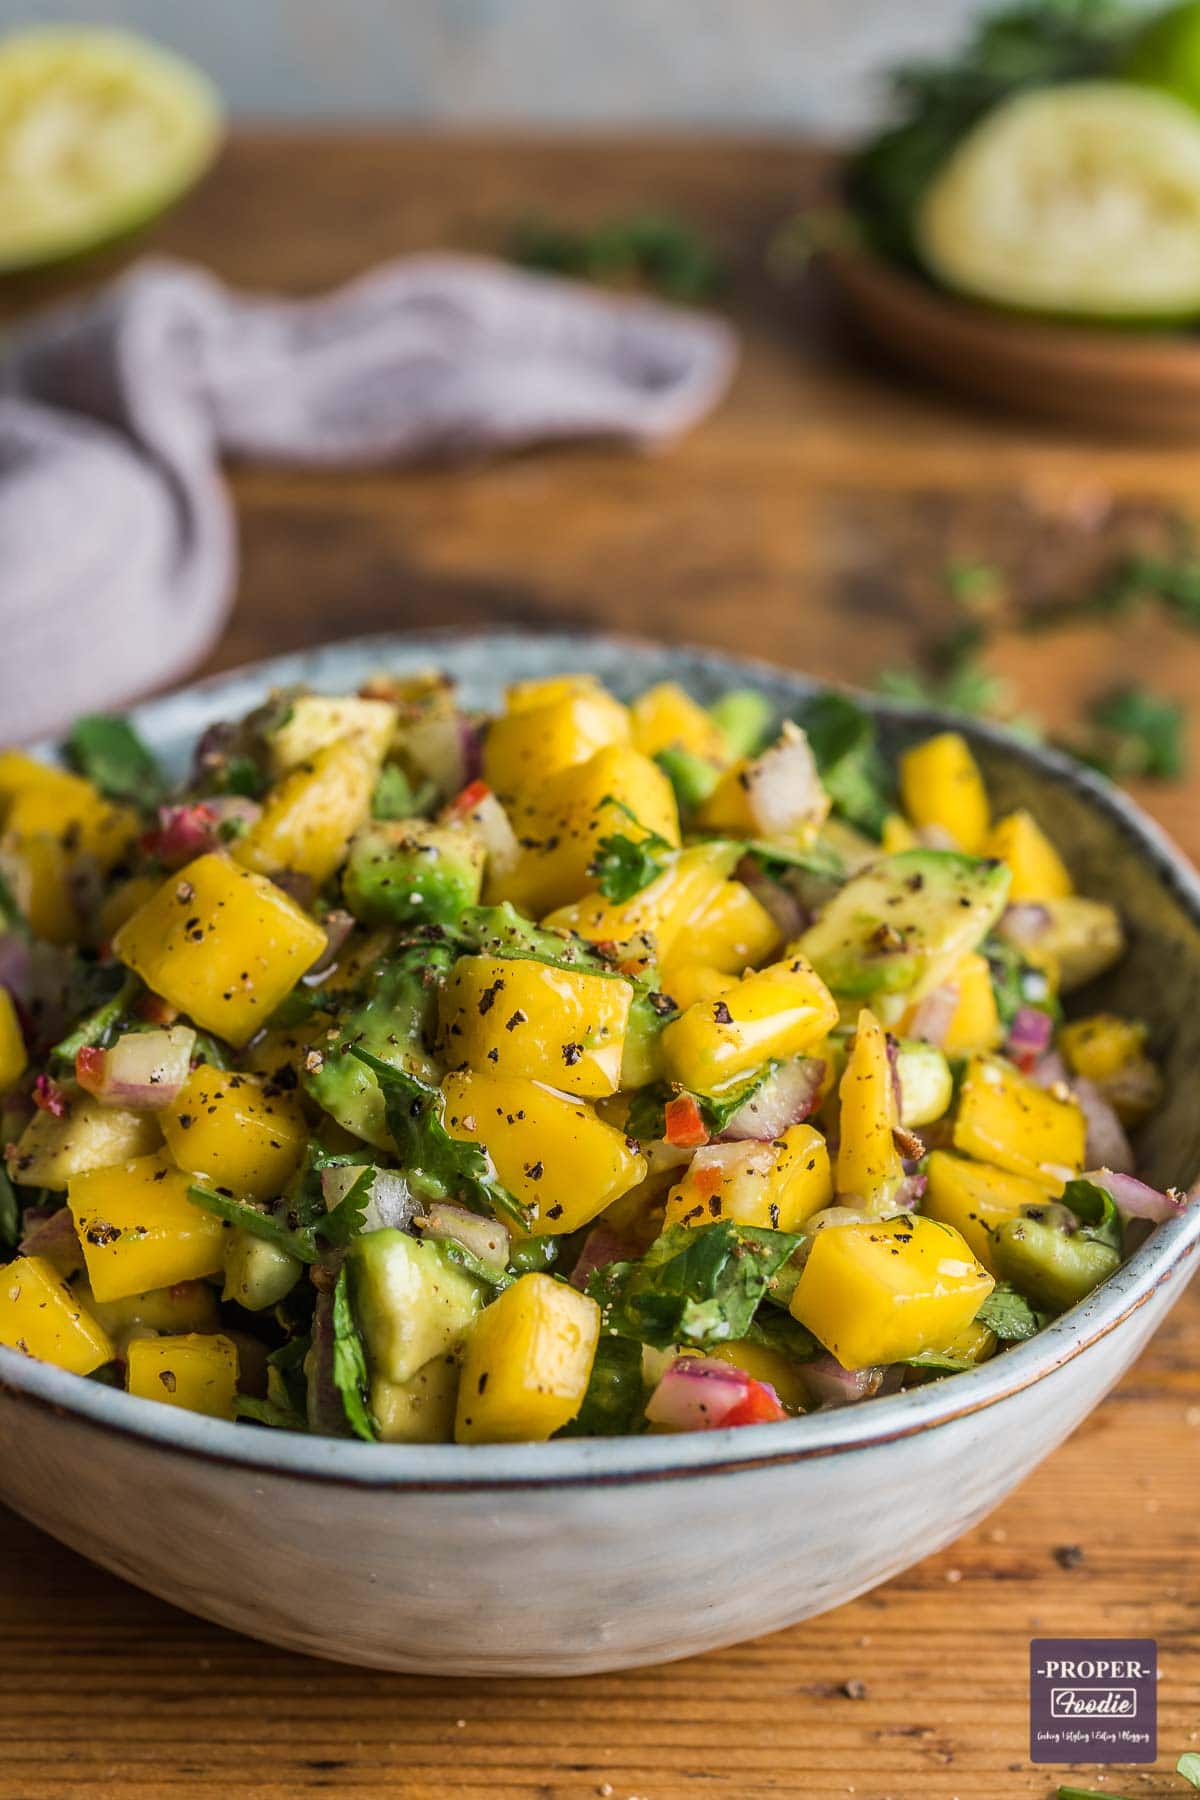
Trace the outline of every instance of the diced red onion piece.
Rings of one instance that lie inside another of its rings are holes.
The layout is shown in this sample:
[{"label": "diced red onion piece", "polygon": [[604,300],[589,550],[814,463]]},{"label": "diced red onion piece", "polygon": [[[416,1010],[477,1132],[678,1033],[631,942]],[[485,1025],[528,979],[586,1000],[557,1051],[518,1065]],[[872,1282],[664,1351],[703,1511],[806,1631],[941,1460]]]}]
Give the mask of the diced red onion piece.
[{"label": "diced red onion piece", "polygon": [[68,1207],[64,1205],[56,1208],[27,1208],[23,1216],[23,1233],[19,1248],[20,1255],[42,1255],[59,1268],[63,1259],[70,1260],[76,1259],[76,1267],[83,1268],[83,1257],[73,1217]]},{"label": "diced red onion piece", "polygon": [[33,958],[27,941],[14,932],[0,933],[0,986],[6,989],[14,1000],[27,1005],[32,995],[34,982]]},{"label": "diced red onion piece", "polygon": [[189,1074],[196,1035],[192,1028],[176,1024],[168,1029],[123,1033],[109,1049],[86,1047],[76,1055],[76,1077],[80,1086],[103,1105],[127,1107],[137,1110],[159,1110],[173,1103]]},{"label": "diced red onion piece", "polygon": [[34,1104],[40,1110],[60,1119],[65,1118],[69,1112],[69,1100],[61,1086],[45,1073],[39,1073],[36,1077],[33,1089]]},{"label": "diced red onion piece", "polygon": [[943,1046],[959,1003],[960,991],[956,982],[946,982],[934,989],[921,1000],[915,1009],[906,1034],[938,1048]]},{"label": "diced red onion piece", "polygon": [[777,1140],[790,1127],[809,1118],[817,1103],[825,1068],[824,1061],[814,1058],[798,1058],[780,1065],[730,1118],[722,1135],[725,1139],[768,1141]]},{"label": "diced red onion piece", "polygon": [[459,715],[457,722],[463,770],[463,785],[480,778],[482,771],[482,755],[483,729],[480,723],[465,715]]},{"label": "diced red onion piece", "polygon": [[1139,1219],[1161,1223],[1177,1216],[1186,1209],[1189,1197],[1175,1190],[1158,1191],[1130,1174],[1104,1167],[1088,1170],[1083,1178],[1108,1191],[1121,1214],[1128,1219]]},{"label": "diced red onion piece", "polygon": [[950,831],[939,824],[932,823],[917,828],[916,835],[919,845],[923,848],[940,851],[958,851],[959,843]]},{"label": "diced red onion piece", "polygon": [[1075,1077],[1070,1084],[1075,1098],[1084,1116],[1086,1127],[1085,1158],[1091,1166],[1102,1167],[1125,1175],[1132,1175],[1136,1162],[1131,1144],[1120,1119],[1112,1105],[1091,1081],[1082,1077]]},{"label": "diced red onion piece", "polygon": [[503,1273],[507,1265],[510,1251],[510,1235],[504,1224],[448,1202],[434,1202],[429,1208],[426,1217],[415,1220],[418,1230],[426,1237],[457,1243],[498,1276]]},{"label": "diced red onion piece", "polygon": [[784,885],[767,874],[753,857],[744,857],[739,863],[736,871],[738,880],[747,887],[776,923],[785,939],[790,940],[798,936],[811,921],[797,897]]},{"label": "diced red onion piece", "polygon": [[1048,1090],[1061,1085],[1070,1086],[1070,1075],[1065,1062],[1060,1053],[1056,1051],[1050,1051],[1039,1059],[1030,1072],[1030,1078],[1039,1087]]},{"label": "diced red onion piece", "polygon": [[581,1291],[586,1291],[588,1277],[594,1272],[615,1262],[630,1260],[639,1256],[638,1247],[611,1226],[600,1224],[592,1229],[585,1240],[578,1259],[570,1276],[571,1285]]},{"label": "diced red onion piece", "polygon": [[928,1178],[926,1174],[914,1171],[906,1174],[896,1193],[895,1203],[898,1210],[911,1211],[917,1207],[924,1195],[928,1185]]},{"label": "diced red onion piece", "polygon": [[800,728],[789,722],[784,725],[780,739],[747,765],[743,778],[749,812],[759,833],[765,838],[793,836],[799,827],[822,821],[829,807],[807,737]]},{"label": "diced red onion piece", "polygon": [[304,985],[309,986],[319,985],[329,974],[336,965],[339,953],[355,926],[355,920],[352,914],[342,909],[331,909],[320,922],[326,934],[326,947],[317,960],[301,978]]},{"label": "diced red onion piece", "polygon": [[1019,902],[1006,907],[999,922],[999,933],[1008,940],[1022,947],[1033,945],[1043,936],[1052,923],[1052,918],[1048,908],[1035,903]]},{"label": "diced red onion piece", "polygon": [[879,1393],[887,1371],[882,1365],[847,1371],[832,1355],[823,1354],[802,1365],[801,1374],[811,1400],[820,1408],[833,1408],[871,1398]]},{"label": "diced red onion piece", "polygon": [[1049,1049],[1053,1032],[1053,1023],[1048,1013],[1028,1006],[1019,1006],[1010,1025],[1005,1047],[1006,1054],[1025,1073],[1030,1073]]},{"label": "diced red onion piece", "polygon": [[679,1357],[669,1365],[647,1403],[645,1413],[650,1422],[676,1430],[718,1429],[726,1417],[747,1399],[750,1389],[750,1379],[744,1372],[716,1360],[693,1357]]},{"label": "diced red onion piece", "polygon": [[[376,1168],[372,1176],[362,1230],[366,1232],[388,1229],[405,1229],[411,1222],[417,1209],[406,1180],[400,1172]],[[323,1198],[327,1211],[332,1211],[342,1203],[369,1165],[354,1164],[329,1167],[322,1170],[320,1178]]]}]

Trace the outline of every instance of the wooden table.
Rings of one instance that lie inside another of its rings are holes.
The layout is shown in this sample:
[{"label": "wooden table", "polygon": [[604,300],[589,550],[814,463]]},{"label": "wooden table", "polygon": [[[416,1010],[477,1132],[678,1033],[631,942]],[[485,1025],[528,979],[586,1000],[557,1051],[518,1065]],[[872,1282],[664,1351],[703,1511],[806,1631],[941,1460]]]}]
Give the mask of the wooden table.
[{"label": "wooden table", "polygon": [[[840,341],[821,301],[772,287],[762,257],[779,220],[819,183],[822,159],[777,143],[448,140],[383,136],[241,136],[209,183],[159,235],[159,247],[204,261],[235,284],[315,291],[397,251],[448,244],[487,249],[521,213],[588,220],[652,203],[673,206],[711,227],[736,263],[728,305],[745,334],[745,360],[728,404],[682,446],[652,460],[605,448],[535,453],[468,470],[318,474],[254,468],[235,475],[245,548],[242,598],[213,667],[351,632],[454,622],[611,626],[756,652],[825,675],[866,681],[954,619],[942,572],[948,557],[995,558],[1041,588],[1086,566],[1109,536],[1153,532],[1163,504],[1191,504],[1200,490],[1200,451],[1105,444],[974,412],[885,375]],[[1160,1773],[1129,1772],[1102,1785],[1133,1796],[1181,1793],[1167,1768],[1200,1738],[1200,1304],[1190,1296],[1115,1395],[999,1513],[960,1543],[865,1599],[791,1631],[677,1667],[560,1683],[450,1684],[321,1665],[225,1634],[103,1575],[11,1516],[0,1522],[0,1794],[7,1800],[212,1800],[227,1793],[281,1800],[301,1794],[492,1800],[750,1800],[779,1793],[811,1800],[1004,1800],[1049,1794],[1054,1783],[1027,1764],[1027,1646],[1031,1634],[1155,1635],[1161,1654]],[[1043,713],[1064,720],[1087,692],[1136,672],[1183,697],[1200,695],[1200,644],[1148,616],[1125,628],[1002,642],[996,655]],[[1200,849],[1195,784],[1150,794],[1152,807],[1193,851]]]}]

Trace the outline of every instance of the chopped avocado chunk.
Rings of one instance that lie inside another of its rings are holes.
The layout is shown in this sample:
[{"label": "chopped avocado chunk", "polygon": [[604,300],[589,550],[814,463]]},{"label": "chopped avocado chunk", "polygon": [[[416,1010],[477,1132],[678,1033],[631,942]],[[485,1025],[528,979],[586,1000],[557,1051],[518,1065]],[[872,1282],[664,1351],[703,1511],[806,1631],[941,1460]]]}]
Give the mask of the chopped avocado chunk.
[{"label": "chopped avocado chunk", "polygon": [[355,1311],[365,1341],[372,1375],[393,1383],[409,1382],[434,1357],[456,1350],[491,1291],[445,1256],[436,1241],[418,1240],[394,1229],[366,1233],[352,1244],[348,1257]]},{"label": "chopped avocado chunk", "polygon": [[465,831],[413,819],[396,821],[377,821],[361,829],[352,840],[343,877],[343,892],[347,905],[357,918],[371,925],[423,923],[450,924],[479,899],[485,855],[482,841]]},{"label": "chopped avocado chunk", "polygon": [[882,858],[858,873],[834,894],[818,921],[799,939],[799,947],[834,992],[843,995],[907,994],[916,998],[938,986],[989,931],[1004,907],[1011,875],[1004,864],[953,852],[918,849]]},{"label": "chopped avocado chunk", "polygon": [[391,1148],[383,1096],[373,1071],[350,1052],[353,1045],[367,1050],[384,1062],[432,1081],[438,1077],[426,1049],[434,1028],[437,985],[431,972],[444,970],[453,959],[452,952],[439,945],[416,945],[379,963],[368,978],[366,1000],[347,1015],[335,1040],[320,1043],[310,1057],[303,1084],[309,1096],[346,1130],[381,1149]]},{"label": "chopped avocado chunk", "polygon": [[263,1311],[278,1304],[296,1284],[303,1270],[302,1263],[280,1246],[243,1228],[235,1228],[226,1247],[225,1262],[225,1277],[222,1300],[235,1302],[252,1311]]}]

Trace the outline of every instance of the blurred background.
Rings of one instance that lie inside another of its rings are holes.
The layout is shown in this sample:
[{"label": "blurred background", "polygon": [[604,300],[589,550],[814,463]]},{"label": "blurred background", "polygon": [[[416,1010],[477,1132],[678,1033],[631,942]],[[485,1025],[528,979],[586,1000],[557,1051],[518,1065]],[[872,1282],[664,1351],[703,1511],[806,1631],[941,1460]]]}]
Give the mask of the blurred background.
[{"label": "blurred background", "polygon": [[838,134],[859,129],[879,112],[881,68],[894,61],[943,49],[981,8],[976,0],[923,0],[915,6],[892,0],[596,0],[283,0],[57,0],[36,6],[4,0],[0,25],[70,21],[135,28],[193,59],[216,80],[234,117],[293,120],[377,119],[450,124],[699,124],[730,129],[794,127]]}]

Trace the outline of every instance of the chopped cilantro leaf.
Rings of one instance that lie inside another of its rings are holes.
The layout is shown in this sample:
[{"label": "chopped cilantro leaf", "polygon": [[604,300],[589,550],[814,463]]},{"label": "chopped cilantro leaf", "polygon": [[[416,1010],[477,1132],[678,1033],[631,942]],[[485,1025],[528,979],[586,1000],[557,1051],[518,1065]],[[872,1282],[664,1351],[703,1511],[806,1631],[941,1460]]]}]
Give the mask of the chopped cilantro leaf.
[{"label": "chopped cilantro leaf", "polygon": [[333,1335],[332,1376],[334,1385],[341,1397],[347,1422],[356,1436],[367,1441],[379,1441],[380,1430],[369,1403],[369,1378],[365,1351],[350,1301],[347,1270],[344,1265],[339,1272],[334,1290],[332,1315]]},{"label": "chopped cilantro leaf", "polygon": [[165,782],[157,762],[128,720],[122,717],[96,714],[83,717],[76,722],[64,746],[67,760],[108,798],[134,803],[144,807],[153,806],[165,791]]},{"label": "chopped cilantro leaf", "polygon": [[604,1331],[662,1348],[683,1344],[704,1347],[744,1337],[773,1275],[801,1241],[794,1235],[721,1221],[702,1227],[674,1226],[662,1234],[638,1261],[612,1263],[590,1275],[587,1292],[601,1305]]}]

